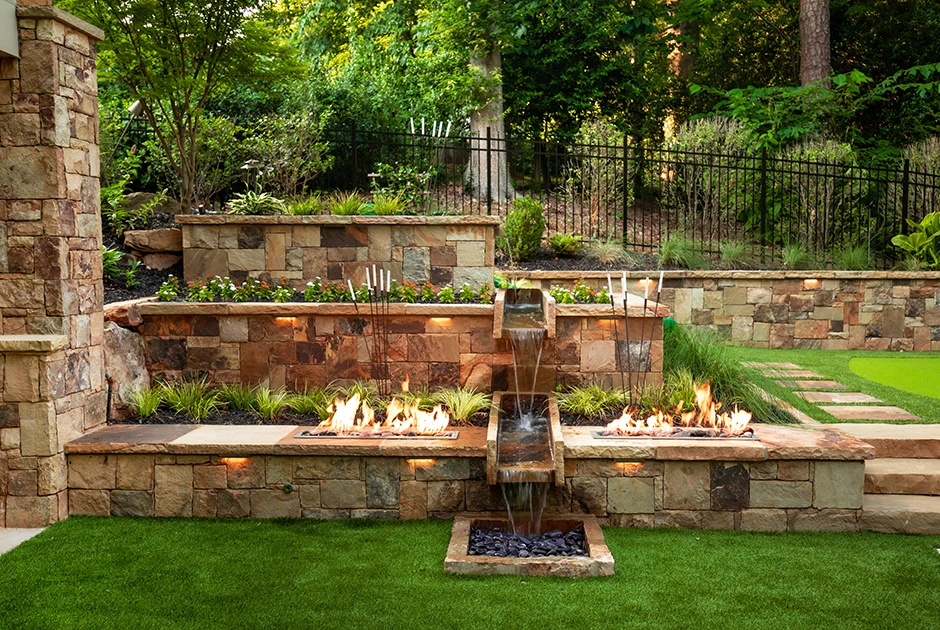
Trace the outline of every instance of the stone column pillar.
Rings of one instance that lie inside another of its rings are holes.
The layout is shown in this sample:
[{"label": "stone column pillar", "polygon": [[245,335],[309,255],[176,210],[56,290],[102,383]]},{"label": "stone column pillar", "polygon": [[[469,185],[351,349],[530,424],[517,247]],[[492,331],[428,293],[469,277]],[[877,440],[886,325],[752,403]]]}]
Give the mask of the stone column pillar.
[{"label": "stone column pillar", "polygon": [[0,57],[0,376],[0,527],[44,526],[68,516],[64,444],[105,421],[105,402],[103,356],[103,302],[97,101],[96,44],[104,33],[43,0],[20,0],[17,12],[21,57]]}]

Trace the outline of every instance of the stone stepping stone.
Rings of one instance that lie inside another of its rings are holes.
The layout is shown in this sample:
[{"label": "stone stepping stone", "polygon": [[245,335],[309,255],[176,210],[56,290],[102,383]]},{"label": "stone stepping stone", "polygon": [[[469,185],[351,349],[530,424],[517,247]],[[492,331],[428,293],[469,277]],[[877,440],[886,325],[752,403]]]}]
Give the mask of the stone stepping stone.
[{"label": "stone stepping stone", "polygon": [[855,420],[880,420],[887,421],[916,420],[920,418],[900,408],[892,406],[878,406],[858,405],[836,406],[826,406],[820,405],[820,409],[830,414],[838,419]]},{"label": "stone stepping stone", "polygon": [[865,463],[865,493],[873,494],[914,495],[940,495],[940,460],[936,459],[901,458],[883,458],[870,460]]},{"label": "stone stepping stone", "polygon": [[792,363],[784,362],[756,362],[751,361],[742,363],[743,367],[754,368],[772,368],[794,370],[802,369],[801,366]]},{"label": "stone stepping stone", "polygon": [[908,424],[904,425],[892,424],[868,423],[861,424],[843,423],[834,426],[840,431],[861,439],[875,447],[876,457],[883,458],[933,458],[940,459],[940,424]]},{"label": "stone stepping stone", "polygon": [[813,403],[857,404],[862,403],[879,403],[883,401],[867,394],[858,392],[835,392],[813,391],[798,391],[794,394],[807,401]]},{"label": "stone stepping stone", "polygon": [[902,533],[935,535],[940,534],[940,497],[920,495],[904,495],[864,494],[863,508],[859,525],[860,529],[888,533]]},{"label": "stone stepping stone", "polygon": [[812,390],[844,390],[848,387],[836,381],[828,380],[776,380],[777,384],[791,389]]},{"label": "stone stepping stone", "polygon": [[795,378],[803,378],[822,379],[822,376],[810,370],[799,369],[793,370],[774,369],[772,370],[765,370],[761,372],[766,376],[771,377],[788,379]]}]

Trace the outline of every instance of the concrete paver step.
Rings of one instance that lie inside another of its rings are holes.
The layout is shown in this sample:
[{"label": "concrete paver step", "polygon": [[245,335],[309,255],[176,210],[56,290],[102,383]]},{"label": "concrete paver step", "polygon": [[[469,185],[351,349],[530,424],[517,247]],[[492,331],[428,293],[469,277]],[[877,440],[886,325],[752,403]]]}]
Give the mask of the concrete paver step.
[{"label": "concrete paver step", "polygon": [[779,385],[793,389],[809,390],[845,390],[849,388],[838,381],[826,380],[776,380],[775,382]]},{"label": "concrete paver step", "polygon": [[810,370],[796,369],[768,369],[761,371],[765,376],[774,378],[789,379],[801,378],[802,379],[823,379],[824,377],[817,373]]},{"label": "concrete paver step", "polygon": [[791,369],[802,369],[801,367],[795,364],[787,362],[760,362],[750,361],[748,362],[743,362],[742,365],[749,368],[768,368]]},{"label": "concrete paver step", "polygon": [[927,534],[935,535],[940,534],[940,497],[932,496],[906,495],[865,494],[860,524],[861,529],[879,532],[894,533]]},{"label": "concrete paver step", "polygon": [[883,401],[867,394],[859,392],[836,392],[814,391],[798,391],[793,393],[809,402],[814,403],[856,404],[863,403],[879,403]]},{"label": "concrete paver step", "polygon": [[871,494],[912,495],[929,495],[940,496],[940,459],[885,458],[869,460],[865,462],[865,492]]},{"label": "concrete paver step", "polygon": [[861,424],[845,423],[832,426],[840,431],[858,438],[874,446],[876,458],[940,458],[940,424],[918,424],[898,425],[878,423],[869,423]]},{"label": "concrete paver step", "polygon": [[919,417],[900,408],[892,406],[878,406],[866,405],[844,406],[832,406],[820,405],[820,409],[839,419],[862,420],[880,420],[887,421],[898,420],[917,420]]}]

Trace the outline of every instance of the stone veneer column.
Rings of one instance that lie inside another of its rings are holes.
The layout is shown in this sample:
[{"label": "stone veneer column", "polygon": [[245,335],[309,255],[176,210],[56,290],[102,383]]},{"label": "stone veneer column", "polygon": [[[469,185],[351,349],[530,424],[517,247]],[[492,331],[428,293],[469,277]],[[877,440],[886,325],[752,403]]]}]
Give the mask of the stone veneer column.
[{"label": "stone veneer column", "polygon": [[0,378],[0,527],[44,526],[68,516],[64,444],[105,420],[103,340],[103,302],[97,101],[96,42],[104,36],[100,30],[51,5],[51,0],[21,0],[17,10],[21,58],[0,57]]}]

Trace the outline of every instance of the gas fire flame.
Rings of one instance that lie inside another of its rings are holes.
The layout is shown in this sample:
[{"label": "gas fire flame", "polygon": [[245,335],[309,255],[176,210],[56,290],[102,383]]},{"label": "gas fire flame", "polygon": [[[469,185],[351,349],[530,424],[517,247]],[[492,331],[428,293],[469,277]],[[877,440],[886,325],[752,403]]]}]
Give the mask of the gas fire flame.
[{"label": "gas fire flame", "polygon": [[[387,405],[385,422],[376,421],[375,410],[365,401],[361,401],[359,393],[346,400],[336,398],[327,410],[330,414],[329,418],[319,424],[318,429],[321,433],[335,433],[339,435],[354,433],[363,434],[409,434],[433,436],[444,432],[450,421],[450,415],[438,404],[430,411],[420,410],[418,400],[408,404],[395,396]],[[409,392],[409,380],[407,376],[405,381],[401,383],[402,392]]]},{"label": "gas fire flame", "polygon": [[[703,385],[696,388],[696,410],[682,413],[680,408],[673,414],[658,410],[646,418],[635,418],[631,409],[625,408],[621,417],[609,423],[606,428],[606,435],[669,435],[682,431],[682,427],[690,427],[711,429],[718,435],[730,437],[741,435],[747,431],[752,415],[749,411],[735,409],[729,412],[719,413],[722,403],[714,401],[711,394],[710,383],[706,381]],[[681,426],[674,426],[673,422],[674,414],[679,417]]]}]

